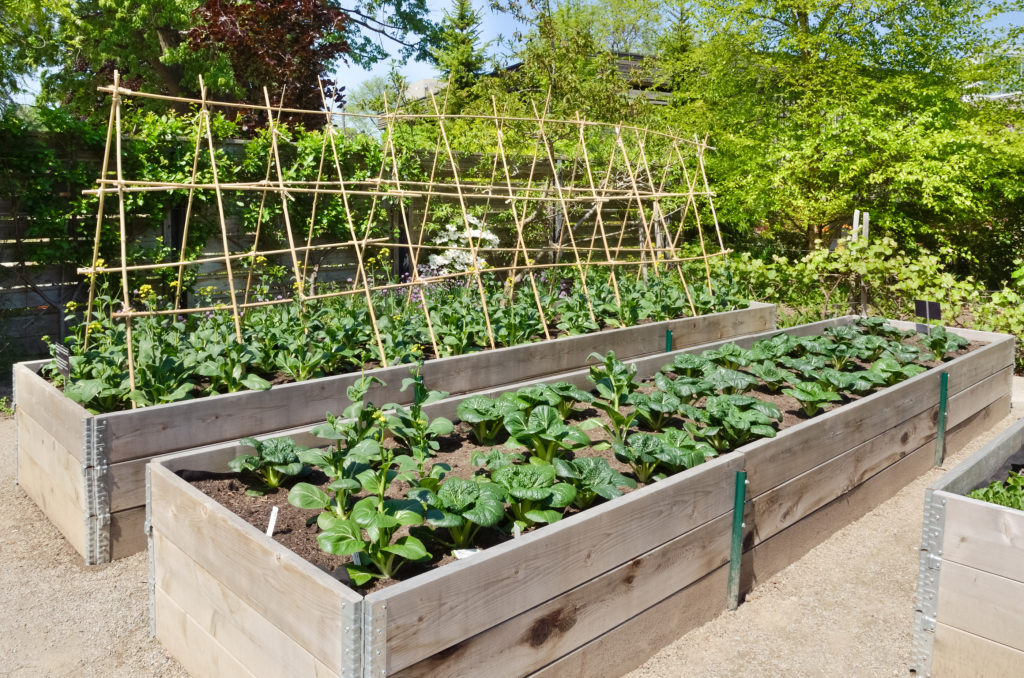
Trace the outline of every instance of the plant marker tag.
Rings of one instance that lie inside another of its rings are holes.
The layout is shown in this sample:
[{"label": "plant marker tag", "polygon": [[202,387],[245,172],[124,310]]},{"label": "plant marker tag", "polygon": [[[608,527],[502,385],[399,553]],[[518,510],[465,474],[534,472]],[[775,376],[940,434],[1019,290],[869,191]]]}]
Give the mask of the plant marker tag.
[{"label": "plant marker tag", "polygon": [[478,553],[483,550],[480,548],[467,548],[465,549],[453,549],[452,554],[456,559],[462,559],[467,558]]},{"label": "plant marker tag", "polygon": [[272,537],[278,514],[279,510],[277,506],[274,506],[271,513],[268,526],[266,530],[266,534],[268,537]]},{"label": "plant marker tag", "polygon": [[67,346],[60,344],[53,344],[52,347],[54,356],[58,370],[65,379],[70,379],[70,353]]},{"label": "plant marker tag", "polygon": [[354,553],[353,555],[352,553],[353,564],[357,566],[361,566],[361,564],[360,553]]},{"label": "plant marker tag", "polygon": [[919,300],[915,300],[915,315],[920,318],[924,318],[927,324],[923,325],[917,322],[915,329],[920,333],[929,334],[931,330],[930,324],[932,320],[941,320],[941,309],[938,302]]},{"label": "plant marker tag", "polygon": [[520,537],[522,532],[521,527],[519,524],[514,524],[513,529],[513,538],[518,538]]}]

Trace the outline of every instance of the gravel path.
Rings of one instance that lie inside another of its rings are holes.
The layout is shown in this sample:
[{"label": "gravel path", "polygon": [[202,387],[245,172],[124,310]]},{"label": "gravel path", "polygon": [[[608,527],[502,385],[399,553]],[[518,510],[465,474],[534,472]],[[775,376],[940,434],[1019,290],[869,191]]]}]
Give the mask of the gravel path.
[{"label": "gravel path", "polygon": [[[628,678],[758,676],[906,676],[909,657],[924,488],[943,472],[934,469],[861,519],[842,530],[752,592],[737,612],[724,614],[666,647]],[[15,483],[14,419],[0,414],[0,532],[5,536],[0,556],[0,676],[171,677],[187,675],[149,634],[146,554],[139,554],[107,565],[87,567]],[[1024,414],[1024,379],[1014,379],[1017,399],[1011,416],[946,462],[949,468]]]}]

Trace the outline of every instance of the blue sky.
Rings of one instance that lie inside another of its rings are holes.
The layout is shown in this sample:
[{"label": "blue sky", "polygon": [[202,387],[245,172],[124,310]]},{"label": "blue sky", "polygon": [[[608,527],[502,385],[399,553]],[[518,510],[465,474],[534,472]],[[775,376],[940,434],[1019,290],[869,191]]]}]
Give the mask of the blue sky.
[{"label": "blue sky", "polygon": [[[506,15],[496,13],[490,10],[486,0],[472,0],[473,7],[482,14],[481,38],[483,42],[496,41],[500,35],[508,40],[517,29],[523,31],[525,27]],[[363,81],[378,75],[386,75],[390,68],[390,61],[386,60],[377,64],[369,71],[355,66],[343,66],[337,71],[336,80],[350,91]],[[411,61],[398,68],[409,83],[423,78],[436,76],[433,66],[427,63]],[[442,19],[445,10],[450,8],[451,4],[450,0],[428,0],[431,20],[438,21]],[[383,42],[385,49],[391,50],[395,48],[395,43]],[[488,49],[488,55],[492,54],[495,49],[493,45]]]}]

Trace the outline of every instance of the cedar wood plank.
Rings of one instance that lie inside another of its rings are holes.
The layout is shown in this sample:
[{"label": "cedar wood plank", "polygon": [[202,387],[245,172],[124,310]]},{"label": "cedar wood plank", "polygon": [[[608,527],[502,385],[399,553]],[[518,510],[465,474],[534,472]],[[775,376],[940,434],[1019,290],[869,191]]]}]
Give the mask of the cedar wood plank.
[{"label": "cedar wood plank", "polygon": [[[863,443],[834,457],[830,460],[754,498],[755,541],[760,542],[795,522],[861,483],[867,478],[926,443],[935,439],[938,404]],[[1008,368],[950,398],[948,404],[948,424],[951,429],[976,412],[1008,394],[1012,370]],[[801,452],[795,448],[791,453],[796,455]]]},{"label": "cedar wood plank", "polygon": [[473,678],[477,676],[522,675],[537,670],[691,584],[728,561],[732,516],[729,512],[653,550],[523,613],[394,674],[396,678],[407,678],[443,675],[447,678]]},{"label": "cedar wood plank", "polygon": [[697,628],[717,617],[725,608],[725,596],[728,574],[728,565],[724,565],[698,581],[555,662],[530,675],[536,678],[616,678],[639,666],[659,650],[690,630]]},{"label": "cedar wood plank", "polygon": [[111,559],[116,560],[147,549],[147,535],[145,531],[146,510],[145,505],[110,514],[110,521]]},{"label": "cedar wood plank", "polygon": [[13,369],[14,389],[17,399],[16,408],[30,414],[38,423],[47,424],[46,429],[62,448],[81,462],[83,458],[85,420],[92,415],[77,403],[65,397],[61,391],[37,374],[45,361],[16,364]]},{"label": "cedar wood plank", "polygon": [[154,599],[157,637],[172,656],[179,661],[193,678],[255,678],[254,674],[248,671],[188,615],[160,588],[156,588]]},{"label": "cedar wood plank", "polygon": [[931,675],[937,678],[1017,678],[1021,673],[1021,668],[1024,664],[1024,652],[941,623],[936,623]]},{"label": "cedar wood plank", "polygon": [[1019,650],[1024,650],[1024,634],[1020,633],[1024,626],[1024,583],[944,560],[939,578],[938,610],[936,620],[948,625]]},{"label": "cedar wood plank", "polygon": [[24,409],[19,407],[16,411],[18,434],[17,446],[18,484],[58,529],[78,553],[85,553],[85,538],[84,480],[81,462],[64,449],[57,440]]},{"label": "cedar wood plank", "polygon": [[340,672],[343,634],[340,611],[342,602],[358,602],[361,597],[278,543],[264,541],[264,535],[155,462],[150,469],[152,502],[159,510],[152,511],[152,529],[186,553],[207,571],[332,670]]},{"label": "cedar wood plank", "polygon": [[526,610],[619,565],[731,510],[732,492],[721,492],[722,486],[733,487],[735,472],[742,468],[742,454],[730,454],[562,521],[492,548],[469,559],[458,561],[367,596],[366,605],[382,602],[387,605],[386,635],[388,672],[397,671]]},{"label": "cedar wood plank", "polygon": [[942,553],[943,562],[953,562],[1024,583],[1024,512],[1010,508],[957,495],[943,493],[942,498],[946,501]]},{"label": "cedar wood plank", "polygon": [[[252,672],[265,678],[299,676],[322,677],[336,675],[262,615],[235,595],[224,583],[213,577],[159,532],[154,532],[155,567],[155,585],[169,597],[207,633],[216,640],[220,648]],[[309,624],[316,626],[320,621],[309,618]],[[265,576],[270,577],[274,573],[268,572]]]},{"label": "cedar wood plank", "polygon": [[[725,594],[728,569],[726,564],[702,579],[531,675],[537,678],[615,678],[639,666],[660,649],[690,631],[711,620],[725,610]],[[837,530],[862,516],[932,467],[934,445],[925,445],[807,517],[745,553],[741,586],[744,591],[787,566]],[[951,432],[948,439],[951,445],[961,446],[1004,416],[1009,406],[1009,396],[986,408]]]},{"label": "cedar wood plank", "polygon": [[[763,581],[790,564],[843,527],[852,522],[891,497],[898,491],[934,466],[934,438],[917,449],[796,523],[760,543],[753,550],[745,552],[740,590],[748,591],[754,583]],[[947,432],[948,449],[958,449],[1005,417],[1009,411],[1010,397],[1006,395]]]}]

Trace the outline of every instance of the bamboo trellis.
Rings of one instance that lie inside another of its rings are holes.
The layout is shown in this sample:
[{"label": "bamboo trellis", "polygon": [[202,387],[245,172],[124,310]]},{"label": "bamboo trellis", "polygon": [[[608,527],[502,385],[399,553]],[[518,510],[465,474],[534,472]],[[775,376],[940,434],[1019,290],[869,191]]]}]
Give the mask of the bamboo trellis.
[{"label": "bamboo trellis", "polygon": [[[130,385],[135,388],[135,367],[131,336],[132,318],[230,310],[236,339],[241,342],[247,309],[351,295],[364,297],[382,365],[388,363],[373,298],[381,292],[417,294],[436,356],[441,354],[431,316],[431,286],[456,279],[477,290],[491,348],[496,345],[484,275],[500,276],[513,293],[517,283],[528,287],[549,339],[548,321],[536,280],[542,271],[570,270],[579,280],[592,321],[596,317],[587,278],[597,269],[605,269],[618,305],[621,276],[678,275],[693,313],[697,313],[683,264],[699,263],[705,287],[712,291],[710,259],[725,254],[704,163],[707,141],[634,126],[549,117],[549,102],[531,103],[532,117],[503,114],[493,99],[490,116],[447,113],[447,99],[429,96],[423,113],[389,109],[379,116],[339,115],[375,119],[380,135],[380,165],[349,171],[338,141],[337,113],[326,104],[319,112],[274,106],[265,90],[263,103],[251,105],[210,100],[203,84],[199,100],[132,91],[121,86],[116,72],[112,87],[99,88],[112,97],[102,173],[92,191],[99,199],[92,264],[79,270],[91,279],[87,316],[91,319],[99,274],[118,276],[122,308],[112,315],[126,324]],[[121,113],[125,101],[134,98],[157,99],[192,106],[197,112],[193,138],[180,141],[192,147],[192,170],[188,179],[172,182],[125,176]],[[175,261],[128,262],[129,195],[150,192],[187,192],[183,237]],[[269,146],[262,180],[220,180],[212,115],[242,109],[259,112],[268,129]],[[284,114],[322,126],[323,134],[315,181],[292,179],[280,153],[288,132],[279,119]],[[218,252],[195,258],[186,256],[197,197],[213,197],[219,231]],[[186,270],[219,264],[227,278],[222,304],[189,304],[181,290]],[[162,269],[177,280],[172,306],[141,308],[132,300],[129,277]],[[355,258],[352,282],[320,291],[311,286],[311,252],[340,252]],[[253,262],[260,258],[283,257],[291,276],[292,291],[273,299],[253,298]],[[231,242],[225,203],[232,196],[258,196],[259,208],[250,243]],[[431,243],[432,207],[444,204],[453,213],[464,244]],[[369,269],[369,248],[407,257],[410,272],[406,279],[383,278]],[[348,236],[339,242],[314,242],[314,234],[326,219],[323,201],[340,199],[346,223],[333,225]],[[107,195],[116,200],[120,261],[100,261],[100,236],[111,206]],[[461,270],[434,270],[426,265],[432,252],[467,253],[470,264]],[[374,233],[368,225],[388,209],[399,214],[394,226],[399,242]],[[293,214],[296,196],[311,196],[312,207],[301,234]],[[507,241],[495,247],[485,242],[484,230],[503,217]],[[280,201],[280,220],[264,221],[264,205]],[[262,237],[271,232],[287,245],[261,248]],[[539,225],[553,226],[543,239],[538,236]],[[424,171],[408,172],[410,161]]]}]

